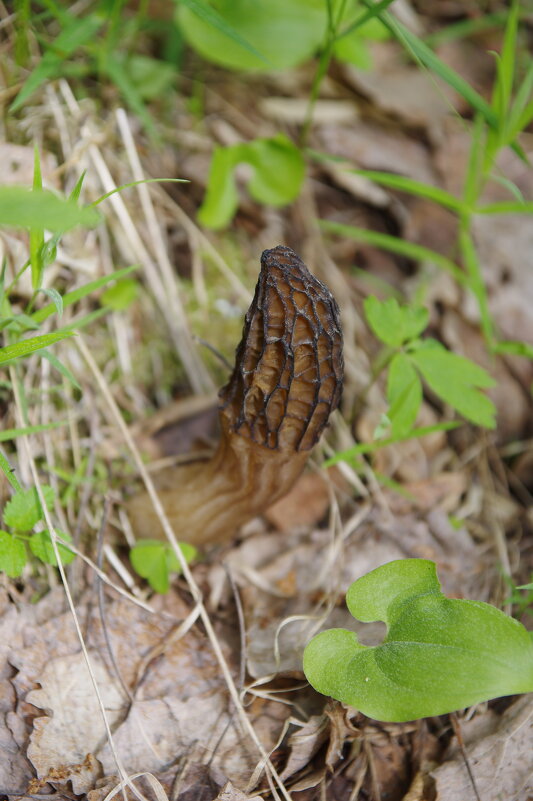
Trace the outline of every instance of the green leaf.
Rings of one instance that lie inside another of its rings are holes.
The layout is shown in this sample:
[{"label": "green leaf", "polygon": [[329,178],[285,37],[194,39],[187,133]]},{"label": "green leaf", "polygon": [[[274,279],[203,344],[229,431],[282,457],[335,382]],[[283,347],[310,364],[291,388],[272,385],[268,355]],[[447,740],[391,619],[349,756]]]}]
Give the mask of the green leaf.
[{"label": "green leaf", "polygon": [[104,21],[103,17],[84,14],[79,18],[72,18],[72,22],[64,27],[59,35],[51,45],[37,66],[30,75],[9,110],[13,112],[21,108],[34,91],[45,82],[61,75],[65,60],[83,45],[92,40]]},{"label": "green leaf", "polygon": [[10,577],[17,577],[21,575],[27,560],[26,550],[23,542],[14,536],[5,531],[0,530],[0,570],[4,572]]},{"label": "green leaf", "polygon": [[366,318],[373,332],[382,342],[393,347],[400,347],[404,342],[416,338],[427,327],[429,314],[426,308],[406,305],[401,306],[395,298],[390,298],[385,301],[380,301],[374,296],[370,296],[365,299],[364,306]]},{"label": "green leaf", "polygon": [[52,288],[41,288],[39,291],[46,295],[52,302],[55,308],[58,317],[61,317],[63,313],[63,300],[61,295],[56,289]]},{"label": "green leaf", "polygon": [[427,341],[423,347],[411,353],[411,359],[431,389],[443,400],[450,405],[467,419],[479,425],[489,428],[495,428],[495,406],[487,396],[479,392],[478,388],[488,388],[494,386],[495,382],[485,370],[468,359],[448,351],[434,341]]},{"label": "green leaf", "polygon": [[131,80],[142,100],[156,100],[164,96],[173,86],[176,80],[177,72],[175,66],[162,60],[142,55],[132,55],[126,61],[125,54],[117,53],[117,59],[122,60]]},{"label": "green leaf", "polygon": [[214,230],[219,230],[227,226],[237,211],[239,199],[235,180],[233,174],[235,166],[238,162],[242,146],[237,146],[229,148],[217,147],[214,150],[210,168],[206,195],[198,212],[198,219],[201,224]]},{"label": "green leaf", "polygon": [[105,290],[101,297],[101,301],[103,305],[111,307],[115,311],[122,311],[126,309],[135,301],[138,296],[140,287],[138,282],[131,278],[127,278],[119,281],[113,286]]},{"label": "green leaf", "polygon": [[256,139],[251,142],[226,148],[215,147],[211,164],[206,195],[198,214],[199,221],[204,225],[216,230],[224,227],[230,222],[238,207],[238,194],[233,171],[239,163],[247,163],[253,166],[254,172],[248,184],[250,194],[259,202],[275,206],[285,205],[293,201],[299,193],[305,174],[305,164],[301,152],[286,136],[281,134],[269,139]]},{"label": "green leaf", "polygon": [[255,200],[273,206],[283,206],[295,200],[299,193],[305,174],[305,162],[299,149],[283,133],[269,139],[256,139],[247,146],[246,160],[256,169],[248,185],[250,193]]},{"label": "green leaf", "polygon": [[74,335],[74,331],[65,330],[28,339],[0,349],[0,364],[8,362],[14,359],[27,356],[58,341]]},{"label": "green leaf", "polygon": [[213,7],[199,0],[182,0],[177,15],[179,25],[187,41],[207,60],[232,69],[249,71],[279,69],[288,69],[312,56],[322,42],[327,23],[326,4],[321,0],[265,0],[219,0],[216,12]]},{"label": "green leaf", "polygon": [[[157,540],[144,539],[139,541],[130,551],[130,561],[135,571],[142,577],[148,580],[151,587],[158,593],[166,593],[169,588],[169,572],[177,572],[181,570],[179,562],[172,548],[168,543]],[[180,547],[186,561],[190,562],[195,556],[197,552],[194,546],[181,542]]]},{"label": "green leaf", "polygon": [[305,675],[315,689],[354,707],[374,719],[397,722],[444,714],[499,696],[533,691],[533,640],[521,624],[488,604],[466,600],[449,600],[441,591],[433,562],[417,559],[392,561],[374,570],[351,585],[346,598],[351,615],[364,622],[385,621],[388,632],[380,646],[370,647],[360,645],[356,633],[343,629],[334,629],[317,634],[306,647],[303,660]]},{"label": "green leaf", "polygon": [[[30,538],[29,543],[32,553],[39,559],[45,563],[53,566],[57,566],[57,562],[49,531],[45,530],[33,534]],[[66,547],[60,543],[56,543],[62,564],[66,565],[72,562],[76,555]],[[71,541],[70,534],[57,530],[57,535],[67,542]]]},{"label": "green leaf", "polygon": [[[14,494],[6,504],[3,511],[3,516],[4,524],[18,531],[25,532],[31,531],[35,524],[41,520],[44,515],[36,488],[29,489],[20,491]],[[49,486],[43,485],[42,490],[48,509],[52,509],[54,501],[54,490]]]},{"label": "green leaf", "polygon": [[[246,27],[245,21],[238,15],[234,18],[231,13],[232,7],[226,2],[222,7],[220,13],[207,3],[200,0],[182,0],[182,4],[178,12],[177,18],[183,31],[189,41],[206,59],[221,63],[225,66],[234,66],[245,69],[247,64],[259,64],[259,68],[265,69],[270,66],[269,62],[254,45],[241,35],[241,29]],[[237,47],[228,48],[227,38],[231,39]],[[259,33],[252,25],[252,35]],[[238,64],[234,63],[235,57],[236,49]],[[231,51],[225,56],[223,51]],[[248,8],[249,13],[254,8]],[[230,62],[225,61],[229,56]]]},{"label": "green leaf", "polygon": [[78,225],[93,227],[99,223],[101,217],[96,210],[90,207],[78,207],[74,202],[59,197],[50,191],[46,190],[35,190],[22,186],[0,186],[0,226],[31,228],[41,227],[51,231],[66,231]]},{"label": "green leaf", "polygon": [[394,355],[389,367],[387,381],[387,399],[390,406],[387,415],[391,423],[391,436],[396,437],[405,435],[413,428],[422,400],[422,387],[419,377],[408,356],[401,352]]}]

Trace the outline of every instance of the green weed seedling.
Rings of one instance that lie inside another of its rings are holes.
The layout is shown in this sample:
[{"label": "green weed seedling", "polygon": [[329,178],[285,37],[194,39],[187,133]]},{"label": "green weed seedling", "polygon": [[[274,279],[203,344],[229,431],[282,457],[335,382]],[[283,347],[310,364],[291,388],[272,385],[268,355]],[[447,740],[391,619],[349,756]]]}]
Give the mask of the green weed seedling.
[{"label": "green weed seedling", "polygon": [[[137,542],[130,552],[130,561],[137,574],[148,581],[153,590],[159,593],[168,593],[171,572],[178,573],[182,571],[177,557],[169,543],[151,539],[142,539]],[[190,563],[197,555],[197,548],[187,543],[180,543],[180,548],[186,562]]]},{"label": "green weed seedling", "polygon": [[481,390],[493,386],[495,382],[485,370],[470,360],[449,351],[439,342],[430,338],[420,338],[428,323],[428,310],[420,306],[400,305],[394,297],[381,302],[374,296],[368,296],[364,304],[365,314],[370,328],[385,347],[377,362],[372,381],[388,368],[386,394],[389,407],[375,433],[375,442],[363,443],[337,454],[325,463],[332,464],[340,460],[352,460],[361,454],[370,453],[389,444],[423,436],[441,430],[448,430],[458,425],[457,421],[447,421],[428,427],[414,427],[422,401],[424,383],[441,399],[469,421],[486,428],[495,428],[495,405]]},{"label": "green weed seedling", "polygon": [[[57,562],[49,531],[44,530],[30,534],[34,527],[43,520],[44,514],[36,488],[24,490],[19,488],[3,509],[3,524],[8,530],[0,529],[0,569],[10,577],[20,577],[29,557],[25,546],[27,542],[33,555],[46,564],[57,566]],[[76,557],[64,544],[56,543],[62,564],[66,565]],[[42,489],[47,508],[51,508],[54,500],[54,493],[52,487],[44,485]],[[56,532],[64,541],[68,542],[72,539],[66,532]]]},{"label": "green weed seedling", "polygon": [[299,194],[305,175],[305,163],[300,151],[283,133],[272,138],[264,139],[256,139],[250,142],[227,147],[217,147],[214,152],[211,164],[206,195],[198,214],[201,224],[213,229],[221,229],[229,224],[238,209],[238,193],[234,175],[234,171],[238,164],[247,163],[253,168],[253,174],[248,184],[248,189],[252,197],[260,203],[275,206],[283,206],[292,202]]},{"label": "green weed seedling", "polygon": [[377,720],[399,722],[448,713],[496,697],[533,691],[533,636],[520,623],[489,604],[468,600],[449,599],[441,591],[434,563],[420,558],[392,561],[372,571],[352,584],[346,596],[347,606],[353,617],[363,622],[384,621],[388,632],[380,645],[373,647],[361,645],[355,632],[344,629],[330,629],[315,636],[306,647],[303,659],[304,671],[309,682],[317,690],[355,708]]}]

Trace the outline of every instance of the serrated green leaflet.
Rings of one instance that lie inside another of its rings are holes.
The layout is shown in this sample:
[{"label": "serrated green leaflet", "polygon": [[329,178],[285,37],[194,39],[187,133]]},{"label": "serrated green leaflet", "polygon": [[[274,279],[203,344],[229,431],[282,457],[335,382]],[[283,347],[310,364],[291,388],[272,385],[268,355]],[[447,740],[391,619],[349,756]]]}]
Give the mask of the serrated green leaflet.
[{"label": "serrated green leaflet", "polygon": [[[37,522],[43,518],[43,512],[36,487],[16,492],[6,504],[3,510],[3,520],[4,524],[17,531],[26,532],[31,531]],[[49,486],[43,485],[42,490],[45,501],[49,509],[53,508],[54,496],[54,490]]]},{"label": "serrated green leaflet", "polygon": [[350,586],[346,600],[352,616],[364,622],[380,620],[387,624],[387,633],[381,645],[375,647],[361,646],[355,633],[345,629],[331,629],[314,637],[304,651],[304,671],[310,683],[320,692],[353,706],[372,718],[387,721],[404,721],[451,712],[491,698],[533,691],[533,640],[523,626],[494,607],[481,602],[448,599],[441,591],[433,561],[407,559],[391,562],[369,573]]},{"label": "serrated green leaflet", "polygon": [[496,410],[494,405],[488,397],[479,391],[480,388],[488,388],[494,386],[495,382],[489,374],[482,368],[464,357],[454,354],[435,344],[428,343],[428,347],[421,348],[411,353],[410,358],[429,386],[442,400],[449,404],[467,419],[479,425],[489,428],[494,428]]},{"label": "serrated green leaflet", "polygon": [[10,577],[20,577],[27,560],[26,550],[23,542],[5,531],[0,530],[0,571],[4,572]]},{"label": "serrated green leaflet", "polygon": [[407,355],[401,352],[394,355],[389,367],[387,382],[387,399],[389,404],[388,417],[391,423],[391,434],[395,437],[404,436],[411,430],[415,422],[422,400],[422,386],[419,378]]},{"label": "serrated green leaflet", "polygon": [[385,301],[380,301],[374,296],[370,296],[365,299],[364,305],[366,318],[373,332],[382,342],[393,347],[399,347],[407,341],[415,338],[426,328],[429,317],[428,311],[422,307],[403,305],[402,307],[395,298],[390,298]]}]

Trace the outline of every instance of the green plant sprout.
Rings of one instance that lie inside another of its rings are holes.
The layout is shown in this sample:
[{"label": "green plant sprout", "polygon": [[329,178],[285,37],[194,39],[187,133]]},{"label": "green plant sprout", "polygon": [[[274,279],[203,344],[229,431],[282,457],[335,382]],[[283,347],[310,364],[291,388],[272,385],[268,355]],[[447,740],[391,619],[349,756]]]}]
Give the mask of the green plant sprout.
[{"label": "green plant sprout", "polygon": [[[163,594],[168,592],[170,584],[170,573],[181,573],[181,568],[178,559],[172,547],[169,543],[153,539],[140,539],[130,551],[130,562],[138,575],[146,579],[154,591]],[[198,551],[193,545],[186,543],[180,543],[179,547],[187,564],[196,558]]]},{"label": "green plant sprout", "polygon": [[470,360],[449,351],[439,342],[430,338],[420,338],[428,323],[429,315],[426,308],[419,306],[400,305],[394,297],[382,302],[372,295],[365,299],[364,308],[367,321],[372,331],[385,347],[377,359],[371,382],[375,381],[384,370],[388,368],[386,394],[389,407],[375,433],[376,442],[359,444],[332,457],[326,464],[332,464],[340,460],[354,460],[359,454],[369,453],[388,444],[426,435],[435,431],[453,429],[458,423],[449,421],[423,428],[414,428],[423,398],[423,382],[438,397],[469,421],[487,428],[495,428],[495,405],[481,390],[493,386],[495,382],[485,370]]},{"label": "green plant sprout", "polygon": [[[128,275],[138,267],[133,265],[115,271],[62,295],[55,289],[42,287],[45,270],[55,261],[58,244],[64,232],[78,225],[95,226],[102,220],[95,207],[115,192],[140,183],[150,183],[160,179],[132,182],[102,196],[89,206],[78,206],[84,175],[82,174],[68,199],[43,189],[39,154],[36,148],[35,153],[33,186],[0,186],[0,227],[14,227],[26,229],[29,235],[29,258],[17,271],[10,284],[6,285],[6,263],[0,271],[0,332],[6,344],[0,348],[0,367],[12,363],[17,369],[21,359],[37,353],[45,359],[80,392],[81,387],[66,365],[48,351],[49,346],[68,337],[110,311],[120,312],[128,307],[139,294],[139,284]],[[35,558],[53,566],[58,565],[48,530],[29,533],[44,519],[36,488],[23,489],[10,465],[8,458],[0,450],[0,469],[15,492],[2,511],[4,529],[0,529],[0,569],[10,577],[20,577],[28,558],[26,541]],[[28,337],[27,332],[36,330],[53,315],[60,319],[65,309],[100,289],[104,289],[100,297],[101,307],[54,332]],[[16,368],[13,377],[17,384],[25,426],[0,432],[0,442],[10,441],[22,436],[47,431],[66,424],[67,420],[41,425],[28,425],[28,393]],[[32,295],[22,312],[14,310],[11,298],[17,295],[17,283],[28,269],[31,277]],[[68,484],[60,503],[66,505],[85,474],[86,461],[82,459],[74,473],[59,476]],[[149,579],[161,592],[164,585],[163,573],[157,567],[153,548],[152,559],[148,561],[148,550],[143,558],[150,567]],[[62,563],[66,565],[76,557],[65,545],[57,543]],[[43,491],[47,506],[53,505],[54,495],[52,487],[44,486]],[[40,294],[46,295],[51,302],[33,309]],[[168,570],[175,570],[175,564],[170,555],[166,558],[168,586]],[[65,532],[57,532],[65,543],[71,541],[70,535]],[[12,384],[6,381],[5,386],[12,390]],[[45,230],[51,233],[45,238]]]},{"label": "green plant sprout", "polygon": [[345,598],[352,617],[364,622],[383,621],[387,626],[387,633],[382,643],[374,647],[362,645],[354,632],[344,629],[332,629],[319,633],[306,646],[303,659],[304,672],[309,682],[317,691],[358,709],[371,718],[394,723],[449,713],[495,697],[533,691],[533,636],[520,623],[489,604],[468,600],[449,599],[442,593],[433,561],[418,559],[395,560],[378,568],[352,583]]},{"label": "green plant sprout", "polygon": [[299,194],[305,175],[305,162],[299,150],[283,133],[268,139],[256,139],[250,142],[227,147],[217,147],[214,152],[210,168],[206,196],[197,216],[202,224],[213,229],[219,229],[228,225],[238,208],[238,194],[234,176],[235,169],[239,163],[246,163],[253,167],[254,172],[248,183],[249,192],[256,201],[273,206],[282,206],[291,203]]}]

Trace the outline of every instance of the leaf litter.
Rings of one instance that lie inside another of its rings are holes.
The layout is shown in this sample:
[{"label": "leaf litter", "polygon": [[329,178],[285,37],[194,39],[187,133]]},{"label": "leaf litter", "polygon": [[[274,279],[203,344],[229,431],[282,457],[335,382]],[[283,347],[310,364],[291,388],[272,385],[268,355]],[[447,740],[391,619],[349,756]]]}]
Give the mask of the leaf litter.
[{"label": "leaf litter", "polygon": [[[475,798],[464,760],[446,717],[412,724],[379,724],[312,693],[303,682],[301,655],[305,642],[321,627],[354,625],[343,605],[343,593],[355,578],[392,559],[416,556],[436,560],[446,594],[496,602],[505,600],[497,563],[533,569],[526,511],[527,485],[521,495],[508,492],[512,474],[485,444],[460,431],[389,446],[362,468],[367,498],[356,498],[345,472],[329,481],[310,471],[262,520],[252,522],[231,546],[211,552],[194,569],[247,713],[284,784],[301,799],[377,799]],[[153,774],[169,797],[185,801],[256,801],[270,792],[257,750],[241,727],[202,625],[180,626],[195,610],[182,579],[163,597],[151,597],[152,614],[106,587],[103,615],[98,610],[93,572],[87,568],[77,589],[77,610],[117,751],[126,773]],[[0,792],[43,792],[51,788],[101,801],[121,783],[76,635],[59,587],[33,604],[31,583],[22,595],[2,589],[0,599]],[[440,95],[428,75],[402,63],[391,43],[380,43],[372,74],[344,69],[343,99],[355,86],[358,100],[352,107],[321,106],[312,142],[315,149],[339,155],[358,168],[390,170],[458,193],[469,137],[450,115],[449,96]],[[364,388],[375,343],[361,324],[363,299],[373,276],[412,297],[425,281],[432,306],[431,326],[449,347],[484,364],[478,316],[470,300],[443,274],[367,245],[331,240],[327,248],[346,280],[357,352],[347,382],[346,397],[356,397]],[[146,300],[112,332],[119,351],[117,398],[140,423],[135,435],[152,458],[162,459],[212,441],[212,418],[204,392],[196,391],[191,412],[168,416],[159,427],[142,428],[145,416],[176,401],[169,386],[150,394],[173,359],[164,351],[145,357],[144,329],[156,340],[171,337],[184,354],[189,347],[166,317]],[[455,220],[429,203],[374,185],[344,181],[341,168],[313,165],[313,205],[323,217],[396,233],[448,255]],[[532,792],[531,699],[478,707],[459,721],[466,753],[482,798],[526,799]],[[520,215],[478,219],[475,224],[492,313],[504,336],[533,342],[530,313],[532,284],[526,266],[531,234]],[[99,262],[112,264],[112,248],[126,261],[139,257],[128,242],[129,219],[140,233],[145,270],[157,260],[140,200],[125,195],[108,223],[112,246],[104,235],[69,233],[60,256],[62,269],[80,283],[98,274]],[[88,193],[101,193],[94,171],[106,182],[106,163],[117,184],[131,180],[131,167],[116,131],[103,127],[90,104],[85,105],[86,129],[65,84],[55,98],[78,150],[79,167],[89,166]],[[243,260],[239,281],[252,285],[259,240],[282,235],[302,247],[314,237],[305,198],[295,203],[293,217],[259,207],[246,198],[234,223]],[[259,88],[245,119],[238,113],[239,95],[233,79],[227,76],[205,102],[218,113],[228,105],[227,116],[237,140],[272,133],[272,116],[294,125],[285,104],[267,102],[285,95],[296,102],[303,86],[279,76]],[[525,360],[498,357],[485,365],[498,380],[492,396],[498,408],[500,444],[523,440],[529,433],[531,368]],[[224,284],[200,251],[194,226],[176,233],[168,204],[157,187],[151,197],[169,230],[160,239],[183,279],[191,254],[231,304],[237,290]],[[229,132],[213,126],[203,138],[195,134],[191,115],[179,108],[181,147],[191,175],[205,183],[208,147]],[[383,385],[372,386],[356,424],[360,440],[369,443],[386,403]],[[122,446],[99,397],[95,398],[102,454],[109,464],[121,457]],[[17,158],[24,182],[31,182],[32,149],[2,142],[2,169]],[[470,42],[464,54],[459,41],[447,57],[474,69],[477,82],[487,80],[484,60],[472,66]],[[511,153],[500,169],[517,184],[527,199],[533,196]],[[90,417],[92,390],[85,379],[87,399],[73,405],[71,429]],[[164,174],[175,154],[145,154],[152,174]],[[196,192],[176,185],[169,196],[189,212]],[[109,355],[108,330],[91,332],[93,351]],[[83,524],[95,530],[102,498],[96,492]],[[117,512],[108,539],[120,553],[123,524]],[[2,236],[2,249],[11,257],[24,243],[20,236]],[[359,625],[363,642],[380,642],[379,625]],[[430,396],[420,412],[428,426],[439,419]],[[62,351],[81,381],[81,361],[69,344]],[[221,237],[213,240],[225,259],[235,258],[235,248]],[[56,180],[54,157],[45,154],[43,170],[51,184]],[[485,202],[506,199],[500,186],[491,186]],[[342,441],[343,427],[333,422],[328,443]],[[147,776],[137,779],[145,794],[158,795]],[[101,144],[102,163],[90,148],[95,138]],[[44,102],[40,112],[50,122],[53,112]],[[335,272],[313,261],[334,282]],[[328,83],[329,102],[340,86]],[[139,353],[134,385],[132,353]],[[378,476],[390,478],[391,486],[380,486]],[[220,367],[211,368],[220,384]]]}]

